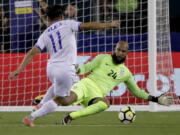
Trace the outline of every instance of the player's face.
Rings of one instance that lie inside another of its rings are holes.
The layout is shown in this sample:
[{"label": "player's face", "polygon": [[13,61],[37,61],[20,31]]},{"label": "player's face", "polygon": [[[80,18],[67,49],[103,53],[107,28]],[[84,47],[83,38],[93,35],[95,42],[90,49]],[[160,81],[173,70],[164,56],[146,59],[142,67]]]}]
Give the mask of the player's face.
[{"label": "player's face", "polygon": [[115,50],[115,54],[118,60],[120,61],[126,58],[126,57],[128,53],[128,44],[124,44],[123,42],[123,44],[119,43],[117,43]]}]

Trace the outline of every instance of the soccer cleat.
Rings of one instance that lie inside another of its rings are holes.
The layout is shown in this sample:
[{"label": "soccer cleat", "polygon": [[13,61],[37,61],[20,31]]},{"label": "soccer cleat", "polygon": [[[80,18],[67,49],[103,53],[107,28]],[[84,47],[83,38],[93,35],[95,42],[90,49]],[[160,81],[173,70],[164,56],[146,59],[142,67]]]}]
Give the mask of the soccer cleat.
[{"label": "soccer cleat", "polygon": [[34,107],[33,109],[32,112],[36,111],[42,107],[42,104],[39,104],[35,106]]},{"label": "soccer cleat", "polygon": [[72,120],[73,120],[69,114],[66,114],[64,117],[64,118],[61,122],[62,125],[66,125],[70,124]]},{"label": "soccer cleat", "polygon": [[30,119],[30,116],[25,116],[22,121],[24,124],[30,127],[34,127],[35,126],[34,121]]}]

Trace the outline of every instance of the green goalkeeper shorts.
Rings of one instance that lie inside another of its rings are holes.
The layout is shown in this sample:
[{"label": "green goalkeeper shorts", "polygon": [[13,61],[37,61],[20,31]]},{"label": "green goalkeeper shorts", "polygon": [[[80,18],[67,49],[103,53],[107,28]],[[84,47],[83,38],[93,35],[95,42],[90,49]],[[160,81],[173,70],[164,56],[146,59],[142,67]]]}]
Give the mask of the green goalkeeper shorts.
[{"label": "green goalkeeper shorts", "polygon": [[75,101],[74,105],[76,104],[80,104],[85,107],[87,107],[89,102],[90,101],[95,98],[100,97],[104,97],[104,96],[100,89],[96,84],[95,82],[88,78],[85,78],[83,79],[77,83],[73,85],[72,89],[71,90],[72,92],[73,90],[74,94],[75,92],[78,98],[76,102]]}]

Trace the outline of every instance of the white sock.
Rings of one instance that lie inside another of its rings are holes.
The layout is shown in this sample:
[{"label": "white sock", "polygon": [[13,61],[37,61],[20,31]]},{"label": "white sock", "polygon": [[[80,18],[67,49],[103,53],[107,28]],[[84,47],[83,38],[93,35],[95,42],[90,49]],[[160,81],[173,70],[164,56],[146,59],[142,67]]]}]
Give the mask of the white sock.
[{"label": "white sock", "polygon": [[47,91],[45,95],[40,103],[41,105],[44,104],[50,100],[54,97],[53,88],[54,90],[54,85],[51,85]]},{"label": "white sock", "polygon": [[59,106],[53,101],[55,100],[51,100],[49,101],[44,104],[43,105],[41,108],[36,111],[31,113],[31,115],[33,119],[33,120],[39,117],[41,117],[48,114],[52,112],[54,112],[54,110]]}]

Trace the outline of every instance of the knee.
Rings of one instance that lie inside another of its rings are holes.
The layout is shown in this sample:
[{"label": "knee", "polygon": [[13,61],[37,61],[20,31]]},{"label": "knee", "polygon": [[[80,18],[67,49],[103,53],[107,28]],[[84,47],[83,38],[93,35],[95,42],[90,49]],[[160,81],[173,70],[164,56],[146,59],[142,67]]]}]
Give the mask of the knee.
[{"label": "knee", "polygon": [[70,96],[64,97],[55,97],[54,100],[57,104],[62,106],[66,106],[70,105],[77,100],[77,95],[71,92]]},{"label": "knee", "polygon": [[55,97],[54,100],[58,105],[65,106],[71,105],[73,103],[77,100],[77,95],[73,92],[71,91],[69,96],[63,97]]},{"label": "knee", "polygon": [[105,97],[103,101],[106,103],[108,109],[110,107],[110,103],[108,99],[106,98]]},{"label": "knee", "polygon": [[68,101],[70,100],[64,99],[63,99],[61,103],[62,106],[67,106],[71,104],[72,103]]},{"label": "knee", "polygon": [[71,104],[66,97],[55,97],[54,100],[57,104],[63,106],[67,106]]},{"label": "knee", "polygon": [[103,111],[109,108],[109,104],[107,104],[107,103],[103,101],[100,101],[97,103],[101,106],[99,106],[101,109]]},{"label": "knee", "polygon": [[[106,106],[106,109],[110,107],[110,103],[108,99],[106,98],[97,98],[93,100],[93,104],[99,102],[100,101],[105,103],[103,104],[106,104],[107,108]],[[104,106],[105,106],[105,105],[104,105]]]}]

